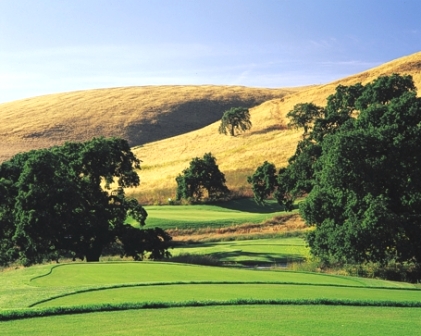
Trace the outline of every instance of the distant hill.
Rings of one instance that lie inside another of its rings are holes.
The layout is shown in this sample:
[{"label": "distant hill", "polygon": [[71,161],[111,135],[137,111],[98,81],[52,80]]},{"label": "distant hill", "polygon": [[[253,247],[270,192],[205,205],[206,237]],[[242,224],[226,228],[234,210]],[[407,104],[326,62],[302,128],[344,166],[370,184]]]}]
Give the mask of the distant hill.
[{"label": "distant hill", "polygon": [[[251,192],[245,178],[266,159],[280,167],[286,165],[288,158],[292,155],[301,136],[299,131],[286,129],[286,115],[296,103],[311,102],[324,106],[328,95],[333,93],[337,85],[351,85],[359,82],[366,84],[379,76],[396,73],[412,75],[420,95],[421,91],[421,52],[383,64],[364,72],[327,84],[302,88],[280,89],[264,89],[228,86],[159,86],[118,88],[83,91],[43,96],[7,103],[0,105],[0,160],[5,160],[20,151],[49,146],[71,140],[86,140],[98,135],[123,137],[129,140],[139,158],[143,161],[140,173],[142,182],[140,187],[130,192],[144,202],[164,202],[175,194],[175,178],[187,165],[192,158],[210,152],[217,158],[220,168],[226,175],[229,187],[244,195]],[[218,133],[219,120],[224,110],[234,106],[249,106],[253,125],[250,131],[236,137],[223,136]]]},{"label": "distant hill", "polygon": [[333,93],[338,85],[351,85],[361,82],[365,84],[380,76],[396,73],[412,75],[420,95],[421,91],[421,52],[381,65],[382,66],[324,85],[311,87],[288,95],[280,99],[269,100],[250,110],[253,126],[250,131],[236,137],[225,136],[218,134],[218,122],[212,124],[199,130],[171,138],[147,144],[133,150],[143,162],[143,169],[139,172],[143,183],[133,194],[148,203],[158,199],[165,201],[167,197],[173,197],[176,188],[175,177],[187,166],[190,159],[210,151],[216,158],[221,170],[226,174],[228,186],[241,194],[250,194],[250,189],[245,178],[266,160],[273,162],[279,168],[287,164],[287,160],[294,152],[301,135],[300,131],[286,129],[288,122],[286,115],[296,103],[313,102],[321,106],[326,105],[326,98]]},{"label": "distant hill", "polygon": [[19,152],[35,148],[47,147],[67,141],[78,141],[90,139],[94,136],[117,136],[126,138],[132,146],[151,142],[188,132],[208,125],[221,118],[224,111],[230,108],[239,106],[252,107],[270,99],[282,97],[300,89],[265,89],[234,86],[143,86],[80,91],[42,96],[0,104],[0,162]]}]

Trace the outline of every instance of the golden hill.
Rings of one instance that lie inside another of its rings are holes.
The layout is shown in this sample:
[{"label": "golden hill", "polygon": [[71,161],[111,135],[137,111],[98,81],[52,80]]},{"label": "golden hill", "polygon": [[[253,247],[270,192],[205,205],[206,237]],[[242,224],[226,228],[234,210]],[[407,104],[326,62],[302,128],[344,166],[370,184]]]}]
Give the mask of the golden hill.
[{"label": "golden hill", "polygon": [[153,86],[114,88],[83,91],[48,95],[0,104],[0,162],[19,152],[37,148],[48,147],[68,141],[80,141],[87,140],[95,136],[116,136],[125,138],[133,146],[158,140],[185,133],[206,126],[221,118],[224,111],[232,107],[244,106],[249,107],[255,106],[267,100],[283,96],[300,89],[265,89],[234,86],[212,86]]},{"label": "golden hill", "polygon": [[[129,191],[143,202],[166,202],[167,198],[175,196],[175,177],[187,166],[192,158],[210,151],[217,158],[220,168],[226,175],[229,188],[243,194],[251,194],[245,178],[267,159],[279,167],[286,165],[287,159],[293,154],[301,132],[286,129],[286,115],[296,103],[311,102],[323,106],[328,95],[332,94],[339,84],[350,85],[360,82],[364,84],[372,81],[379,76],[396,73],[413,75],[416,86],[421,90],[421,52],[383,64],[373,69],[324,85],[289,89],[263,89],[227,86],[171,86],[116,88],[75,92],[32,98],[0,105],[0,161],[20,151],[49,146],[71,140],[85,140],[97,135],[125,137],[134,147],[134,151],[143,162],[140,174],[142,182],[140,188]],[[218,133],[219,120],[223,112],[233,106],[249,106],[253,125],[250,131],[236,137],[223,136]]]},{"label": "golden hill", "polygon": [[325,85],[311,87],[306,90],[293,93],[283,98],[270,100],[250,109],[251,119],[253,125],[250,131],[236,137],[225,136],[218,133],[218,122],[212,124],[199,130],[194,131],[178,136],[147,144],[134,150],[137,155],[143,162],[143,169],[139,172],[143,183],[137,190],[132,191],[135,196],[148,203],[159,200],[166,203],[167,197],[174,197],[176,188],[175,177],[185,169],[193,157],[202,156],[207,152],[211,152],[216,158],[221,171],[226,175],[228,187],[242,194],[250,195],[250,190],[245,178],[266,160],[274,163],[279,168],[286,165],[288,158],[294,153],[296,145],[301,136],[301,131],[289,130],[285,127],[288,122],[286,115],[296,103],[311,102],[321,106],[325,105],[327,96],[333,93],[338,85],[352,85],[360,82],[365,84],[380,76],[396,73],[412,75],[419,92],[421,88],[421,52],[385,64],[361,73]]}]

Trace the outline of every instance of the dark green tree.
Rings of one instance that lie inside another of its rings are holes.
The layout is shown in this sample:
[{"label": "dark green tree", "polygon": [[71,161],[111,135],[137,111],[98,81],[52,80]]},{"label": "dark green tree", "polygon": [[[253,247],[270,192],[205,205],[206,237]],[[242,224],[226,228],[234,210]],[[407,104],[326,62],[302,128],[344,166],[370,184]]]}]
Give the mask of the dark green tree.
[{"label": "dark green tree", "polygon": [[311,127],[311,126],[315,119],[321,117],[323,113],[323,109],[312,103],[301,103],[295,105],[293,109],[287,113],[287,117],[291,120],[288,125],[289,127],[302,128],[304,129],[304,135],[306,135]]},{"label": "dark green tree", "polygon": [[225,176],[219,169],[215,157],[213,157],[211,153],[206,153],[202,159],[197,157],[190,162],[189,168],[183,170],[182,174],[178,175],[176,179],[177,184],[176,197],[177,200],[184,199],[191,199],[195,201],[199,201],[204,197],[206,191],[208,199],[214,199],[223,198],[228,195],[229,191],[225,184],[226,183]]},{"label": "dark green tree", "polygon": [[[0,204],[0,224],[5,228],[0,238],[3,242],[10,240],[11,244],[1,244],[1,254],[9,256],[2,262],[6,263],[18,259],[25,265],[41,262],[46,259],[56,259],[64,255],[91,261],[98,261],[103,249],[118,240],[129,227],[124,223],[129,215],[143,225],[147,216],[146,210],[134,199],[130,199],[125,196],[123,188],[139,185],[139,178],[135,170],[139,165],[139,161],[132,153],[126,140],[114,138],[97,138],[84,143],[68,143],[62,146],[33,151],[17,155],[0,166],[0,178],[7,193],[7,200]],[[115,182],[120,187],[115,191],[110,190],[110,185]]]},{"label": "dark green tree", "polygon": [[288,173],[286,173],[286,168],[281,168],[277,174],[275,164],[265,161],[262,165],[257,168],[253,175],[247,178],[248,183],[251,184],[254,196],[254,200],[259,204],[264,204],[265,200],[271,196],[275,198],[279,204],[283,206],[286,211],[290,211],[293,209],[293,205],[296,195],[292,194],[291,191],[293,182],[292,182]]},{"label": "dark green tree", "polygon": [[[404,262],[413,262],[419,266],[421,262],[421,245],[419,241],[421,234],[421,127],[421,99],[417,97],[411,76],[392,75],[380,78],[361,88],[347,108],[345,114],[352,114],[356,116],[335,125],[334,131],[325,133],[318,143],[321,147],[321,155],[313,165],[312,188],[307,198],[300,206],[300,212],[308,225],[314,225],[316,229],[309,234],[308,240],[312,253],[326,261],[353,262],[379,262],[386,265],[389,261]],[[337,108],[336,115],[340,115],[341,110]],[[332,108],[331,115],[336,114]]]},{"label": "dark green tree", "polygon": [[221,119],[221,123],[219,127],[219,134],[225,134],[225,136],[228,132],[231,136],[235,136],[237,132],[243,132],[250,129],[252,126],[250,119],[250,114],[248,109],[243,107],[239,107],[235,108],[232,108],[224,112],[224,113]]},{"label": "dark green tree", "polygon": [[254,200],[259,204],[264,204],[264,200],[274,193],[277,186],[277,174],[275,164],[265,161],[262,165],[258,167],[252,176],[247,177],[247,182],[252,185],[252,188],[254,196]]}]

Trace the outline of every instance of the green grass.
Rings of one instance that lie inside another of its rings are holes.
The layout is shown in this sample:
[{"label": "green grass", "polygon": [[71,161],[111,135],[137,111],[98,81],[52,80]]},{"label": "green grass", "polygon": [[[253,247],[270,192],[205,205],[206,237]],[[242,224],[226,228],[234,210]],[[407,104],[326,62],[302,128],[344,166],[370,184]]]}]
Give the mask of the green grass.
[{"label": "green grass", "polygon": [[[171,335],[306,335],[310,334],[331,335],[356,335],[360,334],[385,335],[416,334],[420,327],[421,291],[411,284],[379,280],[301,272],[242,269],[153,262],[115,262],[111,263],[79,263],[39,266],[0,273],[0,325],[1,335],[133,335],[137,334],[160,335],[171,333]],[[276,241],[248,241],[249,247],[268,253],[267,247],[275,245]],[[299,245],[295,239],[283,240],[284,247]]]},{"label": "green grass", "polygon": [[[277,215],[287,214],[276,202],[270,201],[264,206],[259,206],[251,199],[243,199],[239,200],[234,200],[224,203],[218,203],[211,205],[176,205],[146,206],[145,208],[149,214],[146,223],[146,227],[160,227],[164,229],[173,228],[186,229],[190,228],[219,227],[248,223],[259,223],[265,220],[272,218]],[[133,219],[129,219],[127,223],[133,223]]]},{"label": "green grass", "polygon": [[188,284],[127,287],[90,291],[61,297],[35,305],[37,307],[55,307],[85,305],[116,304],[147,302],[176,302],[217,300],[215,301],[252,299],[256,300],[284,300],[333,298],[337,300],[346,300],[361,301],[365,300],[403,302],[421,302],[421,291],[415,290],[397,290],[373,288],[354,288],[350,287],[278,284],[261,283],[257,284],[230,284],[221,283],[217,284]]},{"label": "green grass", "polygon": [[0,322],[1,334],[10,336],[17,335],[59,335],[63,336],[72,335],[143,335],[156,336],[167,335],[178,336],[201,335],[239,335],[243,336],[254,335],[372,335],[388,336],[405,335],[417,335],[421,327],[421,308],[354,307],[328,306],[223,306],[136,310],[55,316]]},{"label": "green grass", "polygon": [[252,240],[243,240],[223,242],[201,243],[178,247],[171,252],[175,256],[184,254],[197,255],[209,255],[223,262],[236,263],[244,265],[262,265],[284,264],[288,262],[298,262],[309,258],[310,254],[305,242],[302,238],[295,238],[260,239]]},{"label": "green grass", "polygon": [[241,281],[303,283],[357,286],[386,287],[400,287],[415,288],[410,284],[386,281],[381,280],[329,275],[313,273],[306,273],[286,271],[264,271],[252,270],[177,264],[153,262],[118,262],[120,263],[68,264],[51,267],[51,272],[44,276],[35,278],[30,282],[31,286],[54,288],[55,287],[67,287],[74,288],[80,286],[96,286],[118,284],[166,282],[195,281]]}]

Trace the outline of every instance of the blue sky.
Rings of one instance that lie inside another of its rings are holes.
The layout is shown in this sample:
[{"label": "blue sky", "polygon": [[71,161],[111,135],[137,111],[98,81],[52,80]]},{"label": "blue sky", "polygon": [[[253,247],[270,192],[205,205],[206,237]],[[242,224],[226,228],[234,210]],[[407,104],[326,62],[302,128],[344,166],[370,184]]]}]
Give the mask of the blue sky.
[{"label": "blue sky", "polygon": [[241,85],[257,87],[288,87],[324,83],[360,72],[394,59],[421,51],[421,0],[109,0],[0,0],[0,103],[45,94],[96,88],[141,85],[189,85],[206,84]]}]

